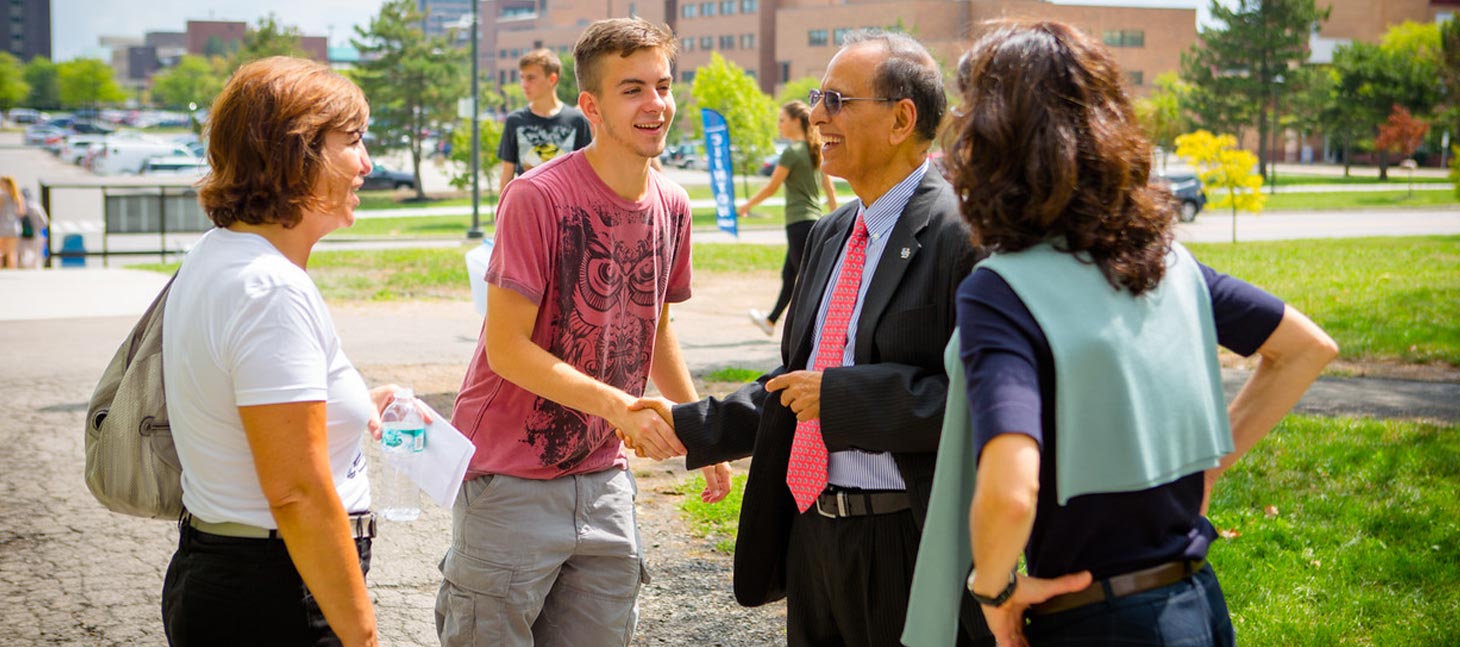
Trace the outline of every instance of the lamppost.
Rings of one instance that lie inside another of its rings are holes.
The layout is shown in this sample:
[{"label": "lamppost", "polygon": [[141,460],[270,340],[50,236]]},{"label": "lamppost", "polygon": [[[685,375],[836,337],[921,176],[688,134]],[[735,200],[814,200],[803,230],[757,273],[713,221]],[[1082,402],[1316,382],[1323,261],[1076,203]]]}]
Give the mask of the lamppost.
[{"label": "lamppost", "polygon": [[470,0],[471,8],[470,21],[471,91],[471,131],[470,135],[471,147],[472,209],[472,222],[467,234],[467,239],[481,239],[484,235],[480,227],[479,205],[480,201],[480,135],[479,78],[479,58],[478,54],[479,40],[479,10],[480,0]]}]

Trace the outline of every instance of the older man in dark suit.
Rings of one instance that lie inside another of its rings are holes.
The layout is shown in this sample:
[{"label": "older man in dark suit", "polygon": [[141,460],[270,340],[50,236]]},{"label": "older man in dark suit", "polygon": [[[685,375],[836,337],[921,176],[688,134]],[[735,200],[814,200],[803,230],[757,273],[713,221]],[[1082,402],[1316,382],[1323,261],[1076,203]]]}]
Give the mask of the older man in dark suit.
[{"label": "older man in dark suit", "polygon": [[[750,607],[786,598],[789,645],[897,645],[905,618],[916,550],[929,496],[947,385],[941,354],[955,326],[955,290],[977,259],[950,185],[928,161],[928,152],[946,108],[940,74],[933,58],[915,40],[902,34],[864,32],[851,36],[830,63],[820,89],[811,93],[812,119],[825,141],[823,171],[847,180],[859,198],[818,222],[811,233],[782,343],[782,366],[727,397],[673,406],[672,422],[693,467],[753,455],[741,514],[734,569],[734,592],[739,603]],[[992,643],[974,606],[968,603],[962,644]],[[666,401],[641,401],[670,417]]]}]

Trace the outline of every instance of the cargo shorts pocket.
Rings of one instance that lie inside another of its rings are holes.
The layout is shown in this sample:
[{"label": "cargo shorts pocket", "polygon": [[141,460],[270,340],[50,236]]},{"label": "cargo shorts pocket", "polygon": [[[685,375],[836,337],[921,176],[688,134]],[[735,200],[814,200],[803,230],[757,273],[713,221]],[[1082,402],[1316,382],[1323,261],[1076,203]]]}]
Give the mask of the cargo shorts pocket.
[{"label": "cargo shorts pocket", "polygon": [[509,596],[513,574],[513,567],[495,564],[457,551],[450,549],[440,565],[445,580],[437,602],[441,622],[438,628],[442,647],[456,647],[509,644]]}]

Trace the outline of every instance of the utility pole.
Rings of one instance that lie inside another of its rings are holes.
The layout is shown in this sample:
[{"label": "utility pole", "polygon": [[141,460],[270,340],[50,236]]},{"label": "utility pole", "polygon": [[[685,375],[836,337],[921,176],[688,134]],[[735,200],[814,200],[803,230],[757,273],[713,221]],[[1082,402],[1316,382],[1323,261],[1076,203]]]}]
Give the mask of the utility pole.
[{"label": "utility pole", "polygon": [[472,114],[471,121],[471,166],[472,188],[472,217],[471,226],[467,233],[467,239],[483,239],[483,233],[480,227],[480,156],[479,57],[478,53],[479,43],[479,12],[480,0],[470,0],[471,8],[470,50],[471,62],[471,82],[470,86]]}]

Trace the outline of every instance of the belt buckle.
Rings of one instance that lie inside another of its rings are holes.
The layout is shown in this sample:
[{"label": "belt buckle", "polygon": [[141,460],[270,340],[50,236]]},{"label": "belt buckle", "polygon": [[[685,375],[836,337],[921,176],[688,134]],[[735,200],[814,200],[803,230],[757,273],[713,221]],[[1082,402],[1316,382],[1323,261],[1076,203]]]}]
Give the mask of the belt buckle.
[{"label": "belt buckle", "polygon": [[815,507],[820,515],[829,518],[843,518],[849,516],[847,512],[847,499],[845,491],[837,491],[832,493],[836,502],[836,513],[829,513],[821,507],[821,497],[817,498]]}]

